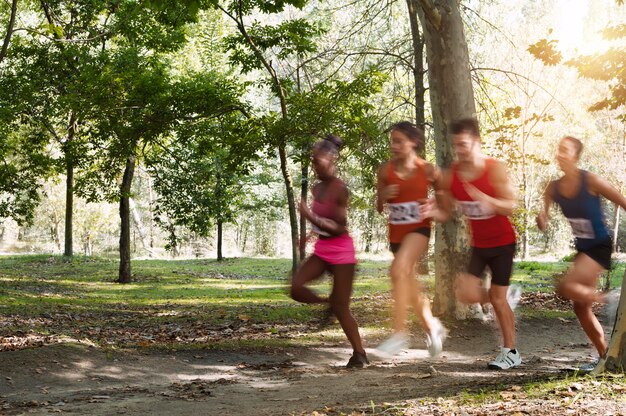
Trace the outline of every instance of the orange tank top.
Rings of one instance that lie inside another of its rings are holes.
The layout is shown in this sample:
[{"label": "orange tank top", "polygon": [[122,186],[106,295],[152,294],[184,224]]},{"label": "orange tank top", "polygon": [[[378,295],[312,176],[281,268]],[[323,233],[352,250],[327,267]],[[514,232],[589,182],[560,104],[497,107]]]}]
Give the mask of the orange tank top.
[{"label": "orange tank top", "polygon": [[431,222],[431,218],[422,219],[419,212],[420,204],[424,202],[428,197],[429,182],[423,162],[418,159],[416,165],[416,169],[411,177],[404,179],[400,178],[396,173],[392,162],[388,162],[386,170],[386,185],[399,185],[399,192],[397,197],[387,201],[387,205],[389,213],[388,221],[389,229],[389,239],[390,243],[400,243],[405,235],[418,229],[423,227],[430,228]]}]

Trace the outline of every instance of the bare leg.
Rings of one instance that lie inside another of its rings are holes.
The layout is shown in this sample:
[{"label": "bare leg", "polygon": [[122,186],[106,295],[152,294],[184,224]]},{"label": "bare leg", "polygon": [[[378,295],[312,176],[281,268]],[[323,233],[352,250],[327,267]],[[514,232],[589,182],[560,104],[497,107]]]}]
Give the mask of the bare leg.
[{"label": "bare leg", "polygon": [[354,351],[360,353],[365,354],[360,335],[358,329],[358,325],[351,312],[349,307],[352,293],[352,288],[355,272],[355,264],[346,264],[342,265],[333,265],[329,267],[334,278],[332,292],[329,299],[333,311],[344,331]]},{"label": "bare leg", "polygon": [[604,356],[607,350],[608,346],[605,340],[603,329],[597,318],[593,312],[591,303],[586,303],[574,302],[574,311],[584,331],[595,347],[600,357]]},{"label": "bare leg", "polygon": [[507,293],[510,286],[504,286],[493,284],[489,291],[489,297],[497,318],[503,339],[503,346],[510,349],[515,349],[515,318],[507,300]]},{"label": "bare leg", "polygon": [[394,255],[394,259],[391,266],[391,273],[393,289],[394,305],[393,309],[394,325],[394,332],[406,332],[407,306],[411,303],[425,330],[431,332],[433,318],[428,299],[423,293],[415,274],[415,266],[418,261],[426,251],[428,247],[428,237],[418,233],[409,233],[404,238],[398,250]]},{"label": "bare leg", "polygon": [[298,269],[292,279],[290,293],[293,300],[304,303],[328,303],[328,300],[322,298],[306,286],[306,284],[321,277],[327,268],[327,264],[317,256],[314,255],[307,258]]},{"label": "bare leg", "polygon": [[567,298],[573,300],[575,313],[584,331],[595,347],[600,357],[604,356],[607,349],[607,345],[602,327],[592,310],[592,304],[595,302],[603,302],[604,296],[596,291],[598,275],[605,269],[587,255],[580,253],[576,258],[574,264],[558,287],[559,294]]},{"label": "bare leg", "polygon": [[576,257],[574,264],[560,283],[557,290],[562,296],[576,302],[585,303],[604,302],[604,295],[597,292],[597,283],[598,277],[605,269],[599,264],[584,253],[579,253]]},{"label": "bare leg", "polygon": [[457,300],[465,304],[472,304],[479,303],[483,305],[491,302],[490,296],[488,291],[482,284],[482,280],[478,277],[468,273],[462,273],[457,276],[455,284],[455,292]]}]

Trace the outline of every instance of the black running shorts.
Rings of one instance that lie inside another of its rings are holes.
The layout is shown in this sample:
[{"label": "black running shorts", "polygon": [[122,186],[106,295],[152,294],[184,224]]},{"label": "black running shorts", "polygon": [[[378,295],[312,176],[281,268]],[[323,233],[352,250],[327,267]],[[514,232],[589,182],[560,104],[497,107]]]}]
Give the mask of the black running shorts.
[{"label": "black running shorts", "polygon": [[472,252],[467,272],[480,278],[487,266],[490,268],[492,277],[491,283],[502,286],[509,286],[511,276],[516,244],[514,243],[507,245],[488,248],[482,248],[472,247]]},{"label": "black running shorts", "polygon": [[578,249],[579,253],[584,253],[599,264],[606,270],[610,270],[612,266],[611,263],[611,256],[613,249],[612,238],[607,238],[607,239],[588,249],[582,250]]}]

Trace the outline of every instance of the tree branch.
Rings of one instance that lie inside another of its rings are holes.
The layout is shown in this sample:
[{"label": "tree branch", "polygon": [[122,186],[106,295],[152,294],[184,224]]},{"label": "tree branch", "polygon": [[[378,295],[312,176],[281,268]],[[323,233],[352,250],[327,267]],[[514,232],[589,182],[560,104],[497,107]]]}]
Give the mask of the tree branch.
[{"label": "tree branch", "polygon": [[7,32],[4,39],[2,47],[0,51],[0,63],[2,62],[6,55],[13,31],[13,28],[15,23],[15,19],[17,11],[17,4],[18,0],[13,0],[12,2],[10,19],[7,28]]}]

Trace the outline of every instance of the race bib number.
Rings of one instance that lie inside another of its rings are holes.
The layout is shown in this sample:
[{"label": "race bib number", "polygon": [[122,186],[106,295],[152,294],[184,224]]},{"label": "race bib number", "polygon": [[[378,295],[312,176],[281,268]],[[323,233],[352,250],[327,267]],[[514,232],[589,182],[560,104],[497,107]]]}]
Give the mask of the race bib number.
[{"label": "race bib number", "polygon": [[389,224],[409,224],[418,223],[421,221],[420,210],[419,211],[420,205],[417,201],[410,201],[412,202],[396,203],[392,203],[388,204],[389,212]]},{"label": "race bib number", "polygon": [[311,223],[311,230],[315,233],[321,236],[324,236],[327,237],[331,235],[327,232],[321,229],[317,226],[315,224]]},{"label": "race bib number", "polygon": [[471,220],[485,220],[491,218],[495,216],[495,212],[491,207],[484,203],[480,201],[459,201],[464,215]]},{"label": "race bib number", "polygon": [[595,239],[595,234],[591,221],[587,219],[581,218],[568,218],[571,225],[574,236],[578,238],[587,239]]}]

